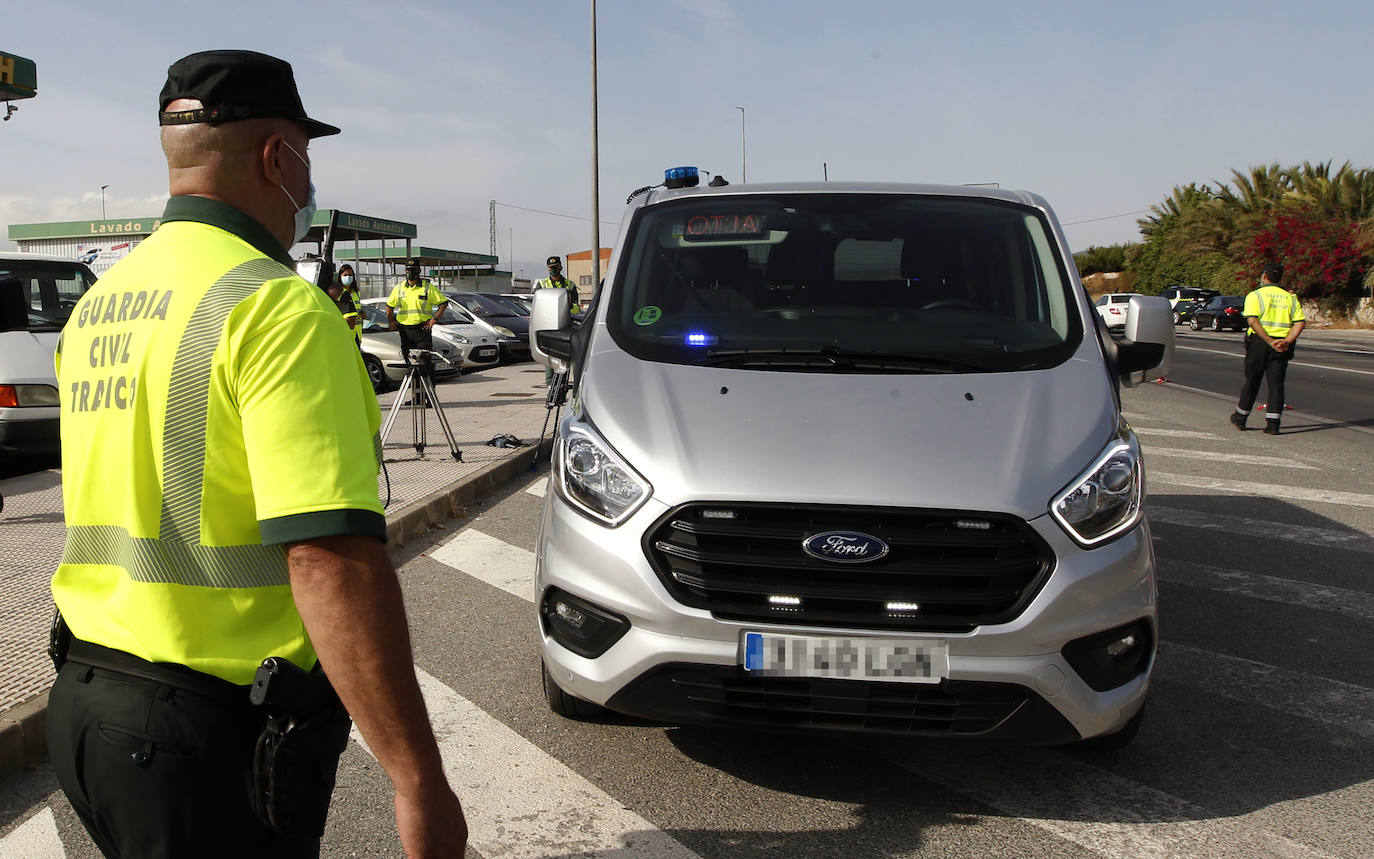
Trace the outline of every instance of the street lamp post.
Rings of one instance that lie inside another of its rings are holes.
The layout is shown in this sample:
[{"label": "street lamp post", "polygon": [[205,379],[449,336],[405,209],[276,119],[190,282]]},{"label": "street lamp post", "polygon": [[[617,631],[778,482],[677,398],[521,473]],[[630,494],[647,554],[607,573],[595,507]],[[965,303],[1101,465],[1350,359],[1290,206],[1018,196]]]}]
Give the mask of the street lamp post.
[{"label": "street lamp post", "polygon": [[746,155],[745,120],[745,108],[740,105],[735,108],[741,111],[741,183],[747,182]]},{"label": "street lamp post", "polygon": [[596,0],[591,0],[591,166],[591,212],[592,218],[591,243],[591,254],[593,278],[592,289],[594,294],[601,277],[600,258],[599,176],[598,126],[597,103],[597,37]]},{"label": "street lamp post", "polygon": [[105,195],[105,190],[111,186],[107,184],[101,186],[102,210],[102,220],[106,220]]}]

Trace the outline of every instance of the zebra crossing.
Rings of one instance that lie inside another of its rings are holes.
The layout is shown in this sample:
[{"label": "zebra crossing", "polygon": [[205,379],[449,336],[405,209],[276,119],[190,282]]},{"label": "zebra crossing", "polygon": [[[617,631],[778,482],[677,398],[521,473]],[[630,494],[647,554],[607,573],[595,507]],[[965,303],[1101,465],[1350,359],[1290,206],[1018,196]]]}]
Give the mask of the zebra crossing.
[{"label": "zebra crossing", "polygon": [[[1054,749],[1006,750],[937,744],[892,750],[885,764],[964,798],[977,822],[997,820],[1034,830],[1053,845],[1108,859],[1187,856],[1355,857],[1374,853],[1374,828],[1365,812],[1374,799],[1374,773],[1357,765],[1310,788],[1285,789],[1286,774],[1252,766],[1262,785],[1235,784],[1239,797],[1228,797],[1165,775],[1169,766],[1192,762],[1162,760],[1176,744],[1188,757],[1208,754],[1206,741],[1187,736],[1196,719],[1235,711],[1266,720],[1263,734],[1311,744],[1291,754],[1325,760],[1369,748],[1374,734],[1374,679],[1368,671],[1347,676],[1270,662],[1238,641],[1226,651],[1177,635],[1167,602],[1201,602],[1234,601],[1264,622],[1296,610],[1365,629],[1374,623],[1374,590],[1358,575],[1324,581],[1316,574],[1297,578],[1249,561],[1238,548],[1259,540],[1314,559],[1314,571],[1369,565],[1374,535],[1340,521],[1374,508],[1374,495],[1325,487],[1321,463],[1238,448],[1227,435],[1157,426],[1145,414],[1133,416],[1146,449],[1152,498],[1146,505],[1155,533],[1164,622],[1151,707],[1164,710],[1155,738],[1147,730],[1123,757],[1100,759]],[[590,779],[417,665],[417,671],[451,780],[469,814],[472,854],[483,857],[683,857],[723,855],[671,834],[614,788]],[[480,582],[530,605],[535,600],[532,551],[489,532],[481,517],[425,553],[453,576]],[[43,806],[0,839],[0,858],[66,856],[52,808]],[[534,515],[549,479],[542,476],[513,491],[503,504],[520,505],[529,530],[517,541],[533,546]],[[1256,496],[1304,506],[1309,522],[1264,519],[1271,508],[1252,504]],[[1227,550],[1211,556],[1192,553],[1187,545],[1202,538],[1230,541]],[[729,790],[733,776],[724,775],[710,785],[663,785],[661,789]],[[1287,473],[1302,475],[1303,485],[1249,479]],[[1205,471],[1155,470],[1172,462],[1203,463]],[[928,855],[915,843],[908,852],[867,853],[858,845],[853,855]],[[786,823],[804,834],[809,822],[799,818]],[[1240,731],[1233,742],[1242,749],[1250,737]]]}]

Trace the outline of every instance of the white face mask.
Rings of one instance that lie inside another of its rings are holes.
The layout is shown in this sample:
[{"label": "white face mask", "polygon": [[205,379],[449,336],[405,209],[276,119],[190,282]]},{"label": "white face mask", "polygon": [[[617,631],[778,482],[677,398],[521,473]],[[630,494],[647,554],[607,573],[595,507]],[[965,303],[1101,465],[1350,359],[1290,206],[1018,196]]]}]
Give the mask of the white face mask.
[{"label": "white face mask", "polygon": [[341,278],[342,285],[351,287],[354,282],[354,277],[351,275],[343,275]]},{"label": "white face mask", "polygon": [[[304,205],[297,208],[294,213],[294,234],[292,245],[300,242],[308,232],[312,224],[317,207],[315,197],[315,187],[311,178],[307,198]],[[283,139],[283,144],[305,164],[309,172],[311,164],[288,143]],[[298,204],[285,187],[279,184],[280,188],[294,207]]]}]

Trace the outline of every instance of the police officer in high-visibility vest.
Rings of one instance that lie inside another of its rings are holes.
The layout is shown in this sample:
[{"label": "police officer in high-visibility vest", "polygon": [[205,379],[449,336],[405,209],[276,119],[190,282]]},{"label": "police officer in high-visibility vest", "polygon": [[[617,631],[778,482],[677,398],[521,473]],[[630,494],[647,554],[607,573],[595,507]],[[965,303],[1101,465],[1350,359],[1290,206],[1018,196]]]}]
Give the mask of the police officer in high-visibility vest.
[{"label": "police officer in high-visibility vest", "polygon": [[315,207],[309,143],[340,129],[306,117],[289,63],[250,51],[206,51],[172,64],[158,105],[171,194],[159,227],[79,300],[58,346],[66,544],[51,587],[58,610],[50,651],[59,669],[46,714],[48,748],[57,780],[100,850],[108,857],[318,856],[338,756],[348,743],[350,715],[394,785],[396,818],[402,843],[409,854],[462,856],[467,833],[461,805],[448,785],[417,682],[399,584],[385,548],[386,524],[377,491],[380,413],[364,364],[338,311],[322,291],[296,275],[288,251],[309,229]]},{"label": "police officer in high-visibility vest", "polygon": [[[567,290],[569,294],[570,310],[574,324],[579,324],[581,311],[578,288],[573,282],[562,275],[562,262],[559,256],[554,255],[547,258],[546,262],[548,277],[535,281],[533,289],[548,288],[559,288]],[[553,382],[553,371],[546,367],[544,384],[545,388]]]},{"label": "police officer in high-visibility vest", "polygon": [[388,319],[391,329],[399,331],[402,353],[406,363],[410,363],[409,349],[433,350],[432,328],[447,306],[448,301],[428,279],[421,277],[421,263],[419,258],[409,258],[406,263],[406,279],[395,284],[387,301]]},{"label": "police officer in high-visibility vest", "polygon": [[1236,409],[1230,416],[1231,423],[1239,430],[1246,430],[1246,421],[1255,402],[1262,379],[1266,381],[1268,400],[1265,412],[1265,434],[1278,434],[1285,404],[1285,382],[1287,369],[1295,348],[1295,343],[1305,325],[1305,315],[1297,297],[1280,286],[1284,272],[1282,264],[1270,263],[1264,266],[1259,286],[1246,296],[1243,311],[1248,323],[1244,364],[1245,378]]},{"label": "police officer in high-visibility vest", "polygon": [[352,332],[357,346],[361,350],[362,317],[361,319],[362,308],[356,275],[351,265],[343,264],[339,269],[336,283],[337,289],[330,292]]}]

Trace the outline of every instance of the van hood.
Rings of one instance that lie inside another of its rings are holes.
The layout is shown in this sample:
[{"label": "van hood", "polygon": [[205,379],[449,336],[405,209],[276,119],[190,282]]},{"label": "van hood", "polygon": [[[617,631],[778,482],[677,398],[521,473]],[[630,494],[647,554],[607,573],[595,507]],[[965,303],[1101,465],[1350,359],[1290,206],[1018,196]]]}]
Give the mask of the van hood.
[{"label": "van hood", "polygon": [[0,383],[11,384],[47,384],[55,387],[57,383],[54,360],[54,355],[60,332],[56,331],[34,332],[22,330],[16,331],[0,332]]},{"label": "van hood", "polygon": [[1031,519],[1046,513],[1051,498],[1087,468],[1117,429],[1116,399],[1102,361],[1080,355],[1054,368],[1024,372],[947,375],[859,375],[699,367],[640,361],[616,349],[591,354],[579,394],[582,412],[620,455],[653,485],[653,497],[670,506],[692,500],[800,502],[1001,511]]}]

